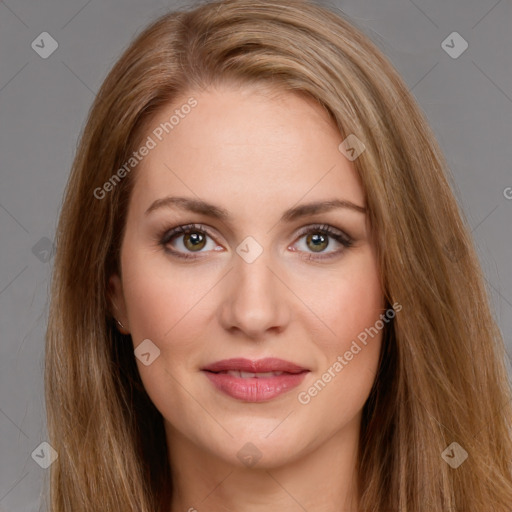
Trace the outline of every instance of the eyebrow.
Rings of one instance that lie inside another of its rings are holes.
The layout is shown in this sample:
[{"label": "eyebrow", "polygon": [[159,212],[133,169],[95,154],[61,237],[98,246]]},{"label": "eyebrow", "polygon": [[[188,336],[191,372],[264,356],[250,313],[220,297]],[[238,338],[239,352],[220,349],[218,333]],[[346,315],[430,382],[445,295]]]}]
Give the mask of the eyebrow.
[{"label": "eyebrow", "polygon": [[[163,208],[171,208],[175,207],[221,220],[225,221],[229,219],[230,215],[228,211],[224,209],[202,200],[184,197],[176,197],[168,196],[154,201],[146,211],[144,215],[148,215],[154,211]],[[303,204],[293,207],[285,211],[281,217],[280,222],[290,222],[304,216],[322,213],[339,208],[346,208],[364,214],[368,211],[366,208],[355,204],[350,201],[341,199],[333,199],[325,201],[320,201]]]}]

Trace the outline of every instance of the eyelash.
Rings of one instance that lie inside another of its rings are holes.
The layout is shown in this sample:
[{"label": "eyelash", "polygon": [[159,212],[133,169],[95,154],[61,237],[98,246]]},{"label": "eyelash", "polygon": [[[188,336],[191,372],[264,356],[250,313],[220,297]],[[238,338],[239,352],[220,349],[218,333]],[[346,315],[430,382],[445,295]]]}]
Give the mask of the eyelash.
[{"label": "eyelash", "polygon": [[[319,224],[309,226],[298,233],[298,240],[311,233],[317,233],[331,237],[342,245],[343,249],[322,255],[319,253],[309,253],[309,257],[305,257],[306,260],[323,260],[338,256],[346,249],[353,245],[353,240],[343,233],[329,225],[323,224]],[[158,238],[160,244],[168,254],[187,260],[195,260],[201,257],[182,253],[173,249],[169,249],[168,244],[178,235],[183,235],[196,232],[199,232],[208,236],[213,239],[213,236],[206,227],[200,224],[186,224],[169,229],[171,230],[166,229],[161,232]]]}]

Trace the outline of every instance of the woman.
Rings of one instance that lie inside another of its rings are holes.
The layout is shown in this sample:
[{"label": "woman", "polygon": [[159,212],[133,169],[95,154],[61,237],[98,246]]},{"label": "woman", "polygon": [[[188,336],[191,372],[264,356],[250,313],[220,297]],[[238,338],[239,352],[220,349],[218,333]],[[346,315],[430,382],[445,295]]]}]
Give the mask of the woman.
[{"label": "woman", "polygon": [[490,311],[477,258],[446,178],[446,164],[423,116],[396,71],[369,40],[340,15],[305,1],[226,0],[163,16],[139,35],[110,72],[94,103],[78,149],[60,217],[46,350],[46,393],[50,442],[60,455],[51,467],[51,511],[306,510],[328,512],[509,511],[512,507],[510,390],[502,338]]}]

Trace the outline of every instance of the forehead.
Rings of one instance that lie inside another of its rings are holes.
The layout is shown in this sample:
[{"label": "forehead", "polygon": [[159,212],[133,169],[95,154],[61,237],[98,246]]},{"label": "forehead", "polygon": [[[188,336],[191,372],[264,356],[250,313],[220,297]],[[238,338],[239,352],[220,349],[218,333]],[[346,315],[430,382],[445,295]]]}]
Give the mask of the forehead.
[{"label": "forehead", "polygon": [[342,139],[327,112],[312,100],[289,92],[267,92],[254,86],[238,87],[223,86],[197,93],[191,92],[182,96],[160,110],[147,125],[144,141],[151,139],[153,147],[136,168],[133,201],[137,208],[148,207],[151,202],[166,195],[177,195],[206,198],[211,202],[252,213],[267,209],[282,209],[301,200],[315,200],[338,197],[364,206],[364,193],[354,166],[338,149]]}]

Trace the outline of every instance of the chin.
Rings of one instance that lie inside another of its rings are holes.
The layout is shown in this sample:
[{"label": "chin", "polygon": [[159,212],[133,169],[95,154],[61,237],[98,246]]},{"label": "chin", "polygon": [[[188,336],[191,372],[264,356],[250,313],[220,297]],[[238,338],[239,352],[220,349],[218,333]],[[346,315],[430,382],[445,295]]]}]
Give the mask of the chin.
[{"label": "chin", "polygon": [[273,431],[279,423],[274,421],[268,429],[269,423],[265,424],[265,430],[261,432],[246,428],[239,432],[231,431],[234,437],[222,447],[222,453],[219,453],[219,457],[236,466],[254,469],[270,469],[280,467],[292,462],[299,458],[306,448],[304,443],[308,444],[303,434],[282,430],[281,432]]}]

